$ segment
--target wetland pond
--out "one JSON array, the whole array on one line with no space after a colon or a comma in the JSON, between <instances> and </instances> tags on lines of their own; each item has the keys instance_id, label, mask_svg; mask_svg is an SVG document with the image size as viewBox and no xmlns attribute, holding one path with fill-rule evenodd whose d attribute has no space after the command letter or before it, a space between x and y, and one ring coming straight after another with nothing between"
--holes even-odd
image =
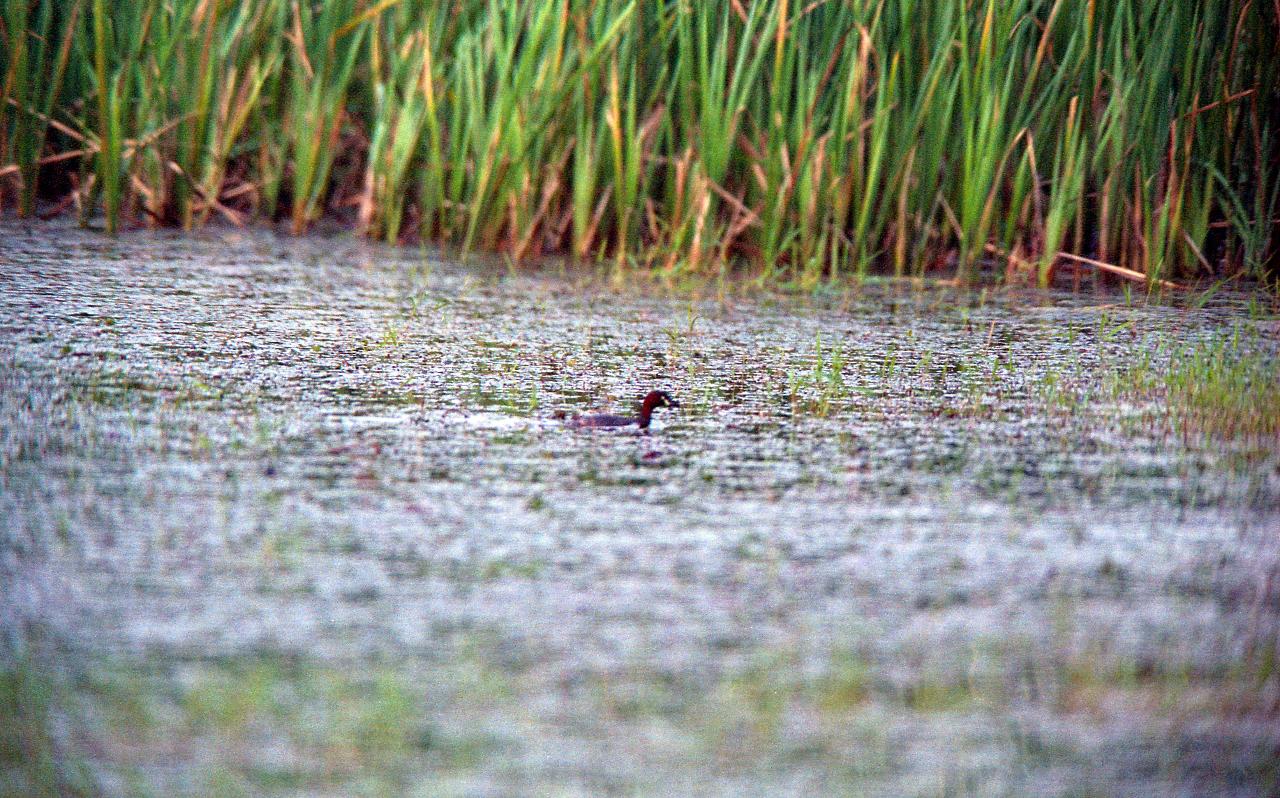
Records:
<instances>
[{"instance_id":1,"label":"wetland pond","mask_svg":"<svg viewBox=\"0 0 1280 798\"><path fill-rule=\"evenodd\" d=\"M1250 299L1223 294L1182 308L1115 293L1040 293L874 285L799 297L740 291L676 294L555 268L520 270L336 238L287 239L263 232L129 233L116 240L59 223L30 226L0 222L0 701L0 793L86 795L761 795L1274 795L1280 788L1280 444L1265 417L1247 434L1217 434L1225 409L1175 404L1186 363L1246 362L1262 380L1276 375L1277 318ZM651 387L669 390L683 407L657 411L652 435L571 430L556 413L625 408ZM1263 384L1249 402L1274 408L1276 386Z\"/></svg>"}]
</instances>

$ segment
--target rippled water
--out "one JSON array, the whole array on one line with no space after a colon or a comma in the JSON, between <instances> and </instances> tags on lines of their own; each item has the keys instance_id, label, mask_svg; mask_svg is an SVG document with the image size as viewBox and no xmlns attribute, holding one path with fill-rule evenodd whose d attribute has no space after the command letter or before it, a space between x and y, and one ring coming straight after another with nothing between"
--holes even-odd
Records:
<instances>
[{"instance_id":1,"label":"rippled water","mask_svg":"<svg viewBox=\"0 0 1280 798\"><path fill-rule=\"evenodd\" d=\"M1243 333L1274 355L1276 325L1229 296L1192 310L1105 296L875 287L799 299L708 288L676 297L573 270L522 270L334 239L285 240L265 233L131 234L117 240L63 226L0 224L0 622L6 658L54 673L64 697L51 722L55 750L106 794L509 794L1264 795L1280 785L1280 445L1188 441L1161 428L1159 398L1137 405L1093 389L1134 353ZM570 430L556 413L627 408L649 388L668 389L684 407L658 413L653 435Z\"/></svg>"}]
</instances>

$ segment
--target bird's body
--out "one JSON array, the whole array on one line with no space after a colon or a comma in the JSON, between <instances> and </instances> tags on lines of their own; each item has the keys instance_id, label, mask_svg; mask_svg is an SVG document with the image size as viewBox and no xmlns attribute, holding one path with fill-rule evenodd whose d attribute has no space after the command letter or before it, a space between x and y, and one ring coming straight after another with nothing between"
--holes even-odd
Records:
<instances>
[{"instance_id":1,"label":"bird's body","mask_svg":"<svg viewBox=\"0 0 1280 798\"><path fill-rule=\"evenodd\" d=\"M610 414L595 414L576 418L570 421L571 426L582 428L614 428L639 425L639 419L635 417Z\"/></svg>"},{"instance_id":2,"label":"bird's body","mask_svg":"<svg viewBox=\"0 0 1280 798\"><path fill-rule=\"evenodd\" d=\"M665 392L655 390L646 395L642 402L638 416L625 416L613 414L597 414L577 417L570 420L569 425L575 428L600 429L615 429L633 426L641 430L647 430L650 425L653 410L660 407L677 408L681 405Z\"/></svg>"}]
</instances>

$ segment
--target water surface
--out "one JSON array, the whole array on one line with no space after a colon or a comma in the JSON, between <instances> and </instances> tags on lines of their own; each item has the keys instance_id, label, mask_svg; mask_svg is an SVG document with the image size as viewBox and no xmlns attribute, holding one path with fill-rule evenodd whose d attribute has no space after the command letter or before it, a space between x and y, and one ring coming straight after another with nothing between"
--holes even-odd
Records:
<instances>
[{"instance_id":1,"label":"water surface","mask_svg":"<svg viewBox=\"0 0 1280 798\"><path fill-rule=\"evenodd\" d=\"M1277 789L1280 754L1280 445L1170 435L1162 399L1128 400L1105 386L1139 352L1164 369L1176 347L1236 337L1274 358L1276 323L1229 296L1192 310L1095 294L979 292L875 286L808 297L622 288L577 269L524 270L330 238L286 239L263 233L132 233L115 240L69 227L2 223L0 234L0 617L6 662L35 667L58 688L48 732L56 755L105 794L742 795L1264 795ZM660 413L651 436L569 430L556 413L626 408L651 387L669 390L684 408Z\"/></svg>"}]
</instances>

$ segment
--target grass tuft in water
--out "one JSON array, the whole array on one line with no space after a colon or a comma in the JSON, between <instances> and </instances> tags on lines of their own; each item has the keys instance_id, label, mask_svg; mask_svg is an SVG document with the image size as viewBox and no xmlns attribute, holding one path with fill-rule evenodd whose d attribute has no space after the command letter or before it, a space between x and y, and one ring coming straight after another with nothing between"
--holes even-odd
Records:
<instances>
[{"instance_id":1,"label":"grass tuft in water","mask_svg":"<svg viewBox=\"0 0 1280 798\"><path fill-rule=\"evenodd\" d=\"M1218 439L1238 440L1273 448L1280 439L1280 358L1272 352L1243 343L1237 334L1196 345L1178 346L1168 353L1167 367L1153 366L1149 356L1139 356L1136 362L1118 368L1109 375L1110 388L1117 397L1132 401L1158 402L1167 412L1156 422L1190 442Z\"/></svg>"},{"instance_id":2,"label":"grass tuft in water","mask_svg":"<svg viewBox=\"0 0 1280 798\"><path fill-rule=\"evenodd\" d=\"M788 389L793 415L811 415L824 418L835 412L841 404L849 399L850 391L844 380L846 361L842 342L825 349L820 334L816 339L811 369L790 372L788 376Z\"/></svg>"}]
</instances>

